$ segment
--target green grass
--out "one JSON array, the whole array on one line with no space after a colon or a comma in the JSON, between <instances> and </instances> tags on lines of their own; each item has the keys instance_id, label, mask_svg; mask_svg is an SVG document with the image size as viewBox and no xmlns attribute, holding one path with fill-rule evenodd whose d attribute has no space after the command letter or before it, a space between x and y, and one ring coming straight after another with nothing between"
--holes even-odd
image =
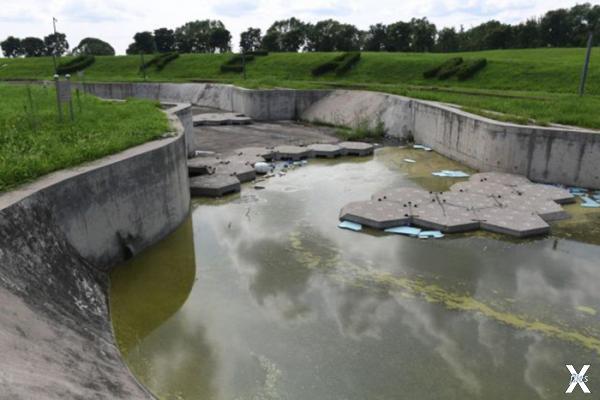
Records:
<instances>
[{"instance_id":1,"label":"green grass","mask_svg":"<svg viewBox=\"0 0 600 400\"><path fill-rule=\"evenodd\" d=\"M58 122L57 111L54 90L36 86L31 87L34 109L31 114L26 86L0 84L0 193L53 171L76 165L108 155L159 137L169 130L168 120L157 104L149 101L135 100L124 102L106 102L89 95L81 96L82 112L79 111L78 102L74 98L75 122Z\"/></svg>"},{"instance_id":2,"label":"green grass","mask_svg":"<svg viewBox=\"0 0 600 400\"><path fill-rule=\"evenodd\" d=\"M473 112L505 120L519 122L532 120L540 124L557 123L600 129L600 48L593 49L586 94L582 100L576 95L585 50L581 48L502 50L445 54L434 53L362 53L361 61L350 71L341 78L332 73L317 77L312 76L311 69L340 53L271 53L265 57L259 57L247 65L247 79L243 80L240 73L220 73L220 66L231 54L184 54L160 72L149 71L147 79L151 81L208 81L230 83L251 88L287 87L292 88L341 88L383 91L423 99L447 102L462 106ZM143 81L139 71L140 59L137 55L136 56L97 57L97 61L85 73L85 79L91 81ZM423 71L457 55L467 60L485 57L489 64L471 79L462 82L453 77L444 81L423 78ZM48 58L32 59L0 59L0 79L49 79L52 74L52 60Z\"/></svg>"}]
</instances>

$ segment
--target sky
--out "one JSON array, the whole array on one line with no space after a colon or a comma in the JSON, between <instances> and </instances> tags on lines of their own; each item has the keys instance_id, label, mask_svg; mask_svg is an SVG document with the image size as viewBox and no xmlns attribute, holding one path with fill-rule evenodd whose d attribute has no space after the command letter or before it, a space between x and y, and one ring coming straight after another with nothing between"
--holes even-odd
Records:
<instances>
[{"instance_id":1,"label":"sky","mask_svg":"<svg viewBox=\"0 0 600 400\"><path fill-rule=\"evenodd\" d=\"M232 34L234 49L238 47L240 33L250 26L261 28L264 33L273 21L294 16L306 22L314 22L331 18L356 25L360 29L368 29L369 25L377 23L390 23L401 20L406 21L414 17L426 17L440 27L462 26L466 28L494 18L506 23L518 23L530 17L541 16L548 10L572 6L586 1L558 0L322 0L180 0L176 1L154 0L0 0L0 41L10 35L20 37L33 36L42 37L52 32L52 16L58 19L57 30L66 34L71 47L76 46L81 39L89 36L101 38L112 44L118 53L123 55L135 32L166 27L173 29L189 21L199 19L221 19ZM600 0L591 0L591 4L599 4Z\"/></svg>"}]
</instances>

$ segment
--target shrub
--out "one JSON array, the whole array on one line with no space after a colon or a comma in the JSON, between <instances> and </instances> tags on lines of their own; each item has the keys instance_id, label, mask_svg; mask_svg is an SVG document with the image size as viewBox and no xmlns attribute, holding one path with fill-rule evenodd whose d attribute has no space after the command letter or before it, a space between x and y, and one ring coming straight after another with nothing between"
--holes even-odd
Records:
<instances>
[{"instance_id":1,"label":"shrub","mask_svg":"<svg viewBox=\"0 0 600 400\"><path fill-rule=\"evenodd\" d=\"M342 75L352 68L360 59L360 52L347 52L335 57L331 60L317 66L311 70L312 76L318 76L335 70L337 76Z\"/></svg>"},{"instance_id":2,"label":"shrub","mask_svg":"<svg viewBox=\"0 0 600 400\"><path fill-rule=\"evenodd\" d=\"M458 80L466 80L472 77L479 71L484 68L487 64L487 60L484 58L479 59L471 60L461 65L457 72L457 76Z\"/></svg>"},{"instance_id":3,"label":"shrub","mask_svg":"<svg viewBox=\"0 0 600 400\"><path fill-rule=\"evenodd\" d=\"M350 54L340 62L335 70L336 76L340 76L344 74L351 69L354 65L360 61L361 56L361 52L355 52L353 53L347 53Z\"/></svg>"},{"instance_id":4,"label":"shrub","mask_svg":"<svg viewBox=\"0 0 600 400\"><path fill-rule=\"evenodd\" d=\"M220 67L221 72L226 73L230 72L241 73L243 72L243 66L241 65L232 65L222 64Z\"/></svg>"},{"instance_id":5,"label":"shrub","mask_svg":"<svg viewBox=\"0 0 600 400\"><path fill-rule=\"evenodd\" d=\"M454 68L459 65L463 63L463 57L456 57L446 60L445 62L427 70L423 74L424 78L429 79L438 76L439 78L440 73L443 72L446 74ZM444 77L439 79L445 79Z\"/></svg>"},{"instance_id":6,"label":"shrub","mask_svg":"<svg viewBox=\"0 0 600 400\"><path fill-rule=\"evenodd\" d=\"M87 68L92 65L95 61L95 57L92 55L80 55L65 63L60 64L57 69L56 73L60 75L72 74L83 70Z\"/></svg>"},{"instance_id":7,"label":"shrub","mask_svg":"<svg viewBox=\"0 0 600 400\"><path fill-rule=\"evenodd\" d=\"M159 54L154 57L140 66L140 71L145 70L149 68L154 66L157 71L160 71L165 68L167 64L179 57L179 53L175 52L169 52L167 53Z\"/></svg>"}]
</instances>

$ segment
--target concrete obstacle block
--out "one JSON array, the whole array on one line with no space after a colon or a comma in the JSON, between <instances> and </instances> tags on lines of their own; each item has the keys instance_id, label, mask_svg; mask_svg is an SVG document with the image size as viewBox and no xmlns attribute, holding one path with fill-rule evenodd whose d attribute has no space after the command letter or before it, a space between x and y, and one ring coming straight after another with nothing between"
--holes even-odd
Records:
<instances>
[{"instance_id":1,"label":"concrete obstacle block","mask_svg":"<svg viewBox=\"0 0 600 400\"><path fill-rule=\"evenodd\" d=\"M469 181L474 182L478 182L482 183L487 182L500 184L506 186L513 187L521 185L531 184L531 181L524 176L506 173L494 172L487 172L483 173L479 173L475 174L470 177Z\"/></svg>"},{"instance_id":2,"label":"concrete obstacle block","mask_svg":"<svg viewBox=\"0 0 600 400\"><path fill-rule=\"evenodd\" d=\"M256 178L256 172L254 168L250 163L246 162L239 161L236 159L232 160L224 160L220 163L216 164L214 174L226 174L232 176L237 177L240 182L243 183L251 181Z\"/></svg>"},{"instance_id":3,"label":"concrete obstacle block","mask_svg":"<svg viewBox=\"0 0 600 400\"><path fill-rule=\"evenodd\" d=\"M239 192L241 187L240 181L234 176L227 174L215 174L211 175L205 175L194 177L190 179L190 190L192 196L201 197L220 197L229 194Z\"/></svg>"},{"instance_id":4,"label":"concrete obstacle block","mask_svg":"<svg viewBox=\"0 0 600 400\"><path fill-rule=\"evenodd\" d=\"M404 214L404 218L398 219L405 224L412 224L420 228L433 229L446 233L470 231L480 229L520 237L524 237L548 233L551 229L547 222L568 218L568 214L560 205L575 201L574 196L568 191L554 186L533 184L528 179L516 175L495 173L474 174L469 181L454 184L449 192L430 192L420 189L402 187L383 190L374 194L370 201L351 203L341 210L346 219L383 230L392 218Z\"/></svg>"},{"instance_id":5,"label":"concrete obstacle block","mask_svg":"<svg viewBox=\"0 0 600 400\"><path fill-rule=\"evenodd\" d=\"M435 197L435 193L417 188L393 188L389 189L383 190L372 195L371 200L388 201L392 201L404 204L415 204L430 203Z\"/></svg>"},{"instance_id":6,"label":"concrete obstacle block","mask_svg":"<svg viewBox=\"0 0 600 400\"><path fill-rule=\"evenodd\" d=\"M359 142L345 141L347 142L342 142L337 144L342 148L342 154L344 155L359 156L363 156L372 155L374 151L374 145L369 143Z\"/></svg>"},{"instance_id":7,"label":"concrete obstacle block","mask_svg":"<svg viewBox=\"0 0 600 400\"><path fill-rule=\"evenodd\" d=\"M218 156L210 156L208 157L198 157L191 159L187 160L188 172L190 176L206 175L214 173L215 166L223 160Z\"/></svg>"},{"instance_id":8,"label":"concrete obstacle block","mask_svg":"<svg viewBox=\"0 0 600 400\"><path fill-rule=\"evenodd\" d=\"M202 114L198 114L193 116L192 120L194 126L217 125L236 125L251 124L252 122L251 118L247 117L242 114L230 113L204 113Z\"/></svg>"},{"instance_id":9,"label":"concrete obstacle block","mask_svg":"<svg viewBox=\"0 0 600 400\"><path fill-rule=\"evenodd\" d=\"M486 210L481 213L481 228L488 231L492 232L505 234L517 237L526 237L545 234L550 232L550 226L538 215L533 212L527 212L506 208L492 208Z\"/></svg>"},{"instance_id":10,"label":"concrete obstacle block","mask_svg":"<svg viewBox=\"0 0 600 400\"><path fill-rule=\"evenodd\" d=\"M334 158L342 155L343 150L339 145L331 144L313 144L306 147L312 151L314 157L321 158Z\"/></svg>"},{"instance_id":11,"label":"concrete obstacle block","mask_svg":"<svg viewBox=\"0 0 600 400\"><path fill-rule=\"evenodd\" d=\"M530 183L516 186L515 191L520 194L524 195L527 197L542 200L550 200L560 204L568 204L576 202L576 197L566 189L550 185L540 184L534 184Z\"/></svg>"},{"instance_id":12,"label":"concrete obstacle block","mask_svg":"<svg viewBox=\"0 0 600 400\"><path fill-rule=\"evenodd\" d=\"M412 220L413 224L419 227L436 230L448 233L453 233L470 231L480 229L480 224L477 216L473 211L463 207L448 205L443 205L438 202L432 202L414 211Z\"/></svg>"},{"instance_id":13,"label":"concrete obstacle block","mask_svg":"<svg viewBox=\"0 0 600 400\"><path fill-rule=\"evenodd\" d=\"M241 160L251 162L253 165L257 162L263 162L273 160L275 153L272 148L262 147L248 147L246 148L241 148L235 151L236 156Z\"/></svg>"},{"instance_id":14,"label":"concrete obstacle block","mask_svg":"<svg viewBox=\"0 0 600 400\"><path fill-rule=\"evenodd\" d=\"M339 216L340 220L355 222L362 225L378 229L385 229L410 224L411 220L410 210L407 206L406 208L394 202L372 200L370 201L362 201L350 203L342 208Z\"/></svg>"},{"instance_id":15,"label":"concrete obstacle block","mask_svg":"<svg viewBox=\"0 0 600 400\"><path fill-rule=\"evenodd\" d=\"M278 160L286 160L297 161L309 158L313 156L312 150L307 147L296 146L292 145L282 145L274 148L274 158Z\"/></svg>"}]
</instances>

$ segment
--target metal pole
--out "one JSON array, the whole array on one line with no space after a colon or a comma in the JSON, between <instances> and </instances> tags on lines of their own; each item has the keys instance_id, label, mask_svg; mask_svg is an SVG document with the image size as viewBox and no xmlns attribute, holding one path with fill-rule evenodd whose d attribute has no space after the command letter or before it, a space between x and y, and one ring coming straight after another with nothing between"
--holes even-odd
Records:
<instances>
[{"instance_id":1,"label":"metal pole","mask_svg":"<svg viewBox=\"0 0 600 400\"><path fill-rule=\"evenodd\" d=\"M593 39L593 31L590 30L587 43L587 48L586 53L585 60L581 76L579 90L579 96L584 96L585 86L586 82L588 73L589 65L591 54Z\"/></svg>"},{"instance_id":2,"label":"metal pole","mask_svg":"<svg viewBox=\"0 0 600 400\"><path fill-rule=\"evenodd\" d=\"M246 68L245 55L245 51L242 51L242 59L243 75L243 79L246 80Z\"/></svg>"},{"instance_id":3,"label":"metal pole","mask_svg":"<svg viewBox=\"0 0 600 400\"><path fill-rule=\"evenodd\" d=\"M69 111L71 122L74 122L74 116L73 103L71 93L68 94L70 95L68 96L69 100ZM69 92L71 92L70 79L70 75L68 74L64 76L68 82L68 83L66 86L69 91Z\"/></svg>"},{"instance_id":4,"label":"metal pole","mask_svg":"<svg viewBox=\"0 0 600 400\"><path fill-rule=\"evenodd\" d=\"M60 122L62 122L63 118L62 111L60 94L59 85L59 76L60 75L56 74L54 76L56 92L57 102L59 121Z\"/></svg>"},{"instance_id":5,"label":"metal pole","mask_svg":"<svg viewBox=\"0 0 600 400\"><path fill-rule=\"evenodd\" d=\"M140 51L141 61L141 69L142 67L144 81L146 81L146 69L145 64L143 51Z\"/></svg>"},{"instance_id":6,"label":"metal pole","mask_svg":"<svg viewBox=\"0 0 600 400\"><path fill-rule=\"evenodd\" d=\"M56 23L57 21L55 17L53 17L53 28L54 32L55 46L53 50L53 62L55 75L57 72L57 61L56 57L57 43L57 38Z\"/></svg>"}]
</instances>

